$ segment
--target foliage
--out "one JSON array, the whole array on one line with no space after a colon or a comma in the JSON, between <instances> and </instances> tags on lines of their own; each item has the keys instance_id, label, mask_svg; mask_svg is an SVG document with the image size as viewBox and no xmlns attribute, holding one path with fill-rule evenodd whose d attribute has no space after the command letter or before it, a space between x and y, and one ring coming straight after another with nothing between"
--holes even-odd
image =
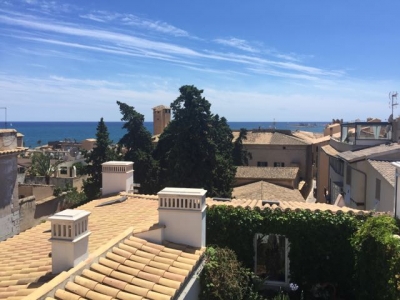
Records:
<instances>
[{"instance_id":1,"label":"foliage","mask_svg":"<svg viewBox=\"0 0 400 300\"><path fill-rule=\"evenodd\" d=\"M68 208L74 208L79 206L85 204L88 200L84 192L79 192L76 187L75 187L68 190L64 200L64 206L66 206Z\"/></svg>"},{"instance_id":2,"label":"foliage","mask_svg":"<svg viewBox=\"0 0 400 300\"><path fill-rule=\"evenodd\" d=\"M32 156L32 164L30 168L30 174L34 176L44 176L46 181L46 184L49 184L50 180L50 176L55 172L56 168L61 162L62 161L56 161L52 164L50 156L42 152L35 152Z\"/></svg>"},{"instance_id":3,"label":"foliage","mask_svg":"<svg viewBox=\"0 0 400 300\"><path fill-rule=\"evenodd\" d=\"M233 164L232 155L232 133L225 118L212 114L210 110L211 104L202 96L203 90L187 85L180 88L180 95L171 105L174 117L161 135L154 154L155 158L159 161L160 171L160 186L190 187L203 188L207 190L208 196L230 197L232 191L231 187L236 170Z\"/></svg>"},{"instance_id":4,"label":"foliage","mask_svg":"<svg viewBox=\"0 0 400 300\"><path fill-rule=\"evenodd\" d=\"M109 161L116 160L117 158L116 152L111 148L112 142L109 138L108 130L102 117L99 122L97 127L96 138L96 146L93 150L89 151L84 154L85 158L85 162L87 163L86 172L90 177L84 181L83 185L83 189L86 196L88 200L92 200L97 198L101 196L100 189L102 186L102 163Z\"/></svg>"},{"instance_id":5,"label":"foliage","mask_svg":"<svg viewBox=\"0 0 400 300\"><path fill-rule=\"evenodd\" d=\"M53 192L53 196L57 197L61 195L63 193L65 193L64 201L62 207L62 209L70 208L74 208L83 204L87 202L87 200L86 196L84 192L78 192L77 188L73 187L69 184L68 184L63 188L59 187L55 187Z\"/></svg>"},{"instance_id":6,"label":"foliage","mask_svg":"<svg viewBox=\"0 0 400 300\"><path fill-rule=\"evenodd\" d=\"M284 235L290 242L289 260L290 264L290 280L297 283L301 290L308 290L320 283L329 283L336 287L337 293L349 299L353 297L353 279L355 261L353 248L350 239L369 216L362 216L349 214L318 211L313 212L306 210L297 211L276 209L272 210L267 208L261 210L257 208L253 209L220 205L207 208L207 243L221 247L227 247L235 251L239 259L249 268L253 268L255 251L253 239L256 233Z\"/></svg>"},{"instance_id":7,"label":"foliage","mask_svg":"<svg viewBox=\"0 0 400 300\"><path fill-rule=\"evenodd\" d=\"M201 288L200 299L211 300L220 300L229 299L236 300L249 299L262 299L256 292L252 283L252 273L241 265L233 251L227 248L218 248L208 247L206 251L206 264L200 276Z\"/></svg>"},{"instance_id":8,"label":"foliage","mask_svg":"<svg viewBox=\"0 0 400 300\"><path fill-rule=\"evenodd\" d=\"M76 170L76 175L78 176L86 174L86 166L81 162L77 162L73 164L72 167L75 166Z\"/></svg>"},{"instance_id":9,"label":"foliage","mask_svg":"<svg viewBox=\"0 0 400 300\"><path fill-rule=\"evenodd\" d=\"M388 216L381 216L367 220L352 238L352 243L354 247L356 260L356 281L357 299L400 299L400 295L399 286L400 282L399 278L400 270L400 241L399 237L394 236L399 230L394 219Z\"/></svg>"},{"instance_id":10,"label":"foliage","mask_svg":"<svg viewBox=\"0 0 400 300\"><path fill-rule=\"evenodd\" d=\"M135 172L134 175L135 181L141 185L140 189L140 193L151 194L158 192L157 181L157 166L156 161L152 158L153 146L150 132L144 127L144 116L141 114L135 111L133 107L121 102L117 101L122 115L121 121L125 121L123 128L127 130L127 133L119 140L119 147L123 147L127 150L124 156L124 161L130 161L134 162L134 168Z\"/></svg>"},{"instance_id":11,"label":"foliage","mask_svg":"<svg viewBox=\"0 0 400 300\"><path fill-rule=\"evenodd\" d=\"M234 141L233 145L233 149L232 153L234 165L237 166L247 166L248 164L248 160L253 158L252 157L251 153L244 149L243 144L243 140L247 140L247 131L245 128L241 128L239 134L238 138Z\"/></svg>"}]
</instances>

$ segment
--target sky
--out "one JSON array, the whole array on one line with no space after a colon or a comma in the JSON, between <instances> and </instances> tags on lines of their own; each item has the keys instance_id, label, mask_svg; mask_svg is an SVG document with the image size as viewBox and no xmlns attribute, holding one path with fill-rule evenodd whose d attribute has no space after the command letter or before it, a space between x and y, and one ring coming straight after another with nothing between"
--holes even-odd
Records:
<instances>
[{"instance_id":1,"label":"sky","mask_svg":"<svg viewBox=\"0 0 400 300\"><path fill-rule=\"evenodd\" d=\"M97 121L102 117L107 121L119 121L121 117L116 101L126 102L146 117L144 121L152 121L152 108L160 104L168 106L179 96L179 88L184 85L193 85L204 91L203 95L211 104L211 112L223 116L229 121L285 122L306 121L329 121L337 118L350 121L375 117L386 121L391 112L389 93L400 89L400 45L399 22L400 0L330 1L313 0L301 1L296 0L278 1L256 0L249 1L181 0L159 1L104 0L66 1L30 0L0 0L0 107L7 107L7 119L11 121ZM0 121L4 121L3 112L0 108ZM393 115L398 116L400 112L396 107Z\"/></svg>"}]
</instances>

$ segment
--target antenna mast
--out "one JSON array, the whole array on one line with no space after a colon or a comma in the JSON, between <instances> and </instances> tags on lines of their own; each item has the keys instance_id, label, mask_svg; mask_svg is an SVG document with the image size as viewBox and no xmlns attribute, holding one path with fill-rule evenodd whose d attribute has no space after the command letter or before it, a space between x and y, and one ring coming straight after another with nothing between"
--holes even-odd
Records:
<instances>
[{"instance_id":1,"label":"antenna mast","mask_svg":"<svg viewBox=\"0 0 400 300\"><path fill-rule=\"evenodd\" d=\"M398 105L397 100L397 95L398 95L397 91L395 92L390 92L389 94L389 98L391 101L392 102L388 104L391 106L392 112L392 116L394 119L394 107Z\"/></svg>"}]
</instances>

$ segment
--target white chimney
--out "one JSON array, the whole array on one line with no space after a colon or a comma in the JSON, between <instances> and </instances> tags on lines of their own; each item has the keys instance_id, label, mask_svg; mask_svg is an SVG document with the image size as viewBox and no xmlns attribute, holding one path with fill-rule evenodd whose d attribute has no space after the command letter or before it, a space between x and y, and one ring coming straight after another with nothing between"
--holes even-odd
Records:
<instances>
[{"instance_id":1,"label":"white chimney","mask_svg":"<svg viewBox=\"0 0 400 300\"><path fill-rule=\"evenodd\" d=\"M51 236L50 240L52 244L52 273L57 274L67 270L75 266L88 257L88 245L90 232L88 229L88 218L90 212L82 210L76 210L68 209L55 214L48 219L51 221Z\"/></svg>"},{"instance_id":2,"label":"white chimney","mask_svg":"<svg viewBox=\"0 0 400 300\"><path fill-rule=\"evenodd\" d=\"M194 247L205 247L206 237L206 200L205 196L207 191L203 189L177 188L164 188L162 191L158 192L159 202L159 223L165 226L164 239L176 243L188 245Z\"/></svg>"},{"instance_id":3,"label":"white chimney","mask_svg":"<svg viewBox=\"0 0 400 300\"><path fill-rule=\"evenodd\" d=\"M130 190L132 185L134 181L134 177L133 162L121 161L110 161L102 164L102 195L123 192L121 191L127 192Z\"/></svg>"}]
</instances>

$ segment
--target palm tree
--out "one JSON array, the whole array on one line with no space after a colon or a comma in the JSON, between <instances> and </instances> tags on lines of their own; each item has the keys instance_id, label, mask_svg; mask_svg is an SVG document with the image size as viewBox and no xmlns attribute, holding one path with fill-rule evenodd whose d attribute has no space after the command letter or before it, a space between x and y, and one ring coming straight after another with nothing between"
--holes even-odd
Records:
<instances>
[{"instance_id":1,"label":"palm tree","mask_svg":"<svg viewBox=\"0 0 400 300\"><path fill-rule=\"evenodd\" d=\"M44 176L45 178L46 184L49 184L50 180L50 176L55 172L57 165L61 163L61 161L58 161L52 164L50 157L42 152L35 152L32 157L32 164L30 169L30 173L35 176Z\"/></svg>"}]
</instances>

